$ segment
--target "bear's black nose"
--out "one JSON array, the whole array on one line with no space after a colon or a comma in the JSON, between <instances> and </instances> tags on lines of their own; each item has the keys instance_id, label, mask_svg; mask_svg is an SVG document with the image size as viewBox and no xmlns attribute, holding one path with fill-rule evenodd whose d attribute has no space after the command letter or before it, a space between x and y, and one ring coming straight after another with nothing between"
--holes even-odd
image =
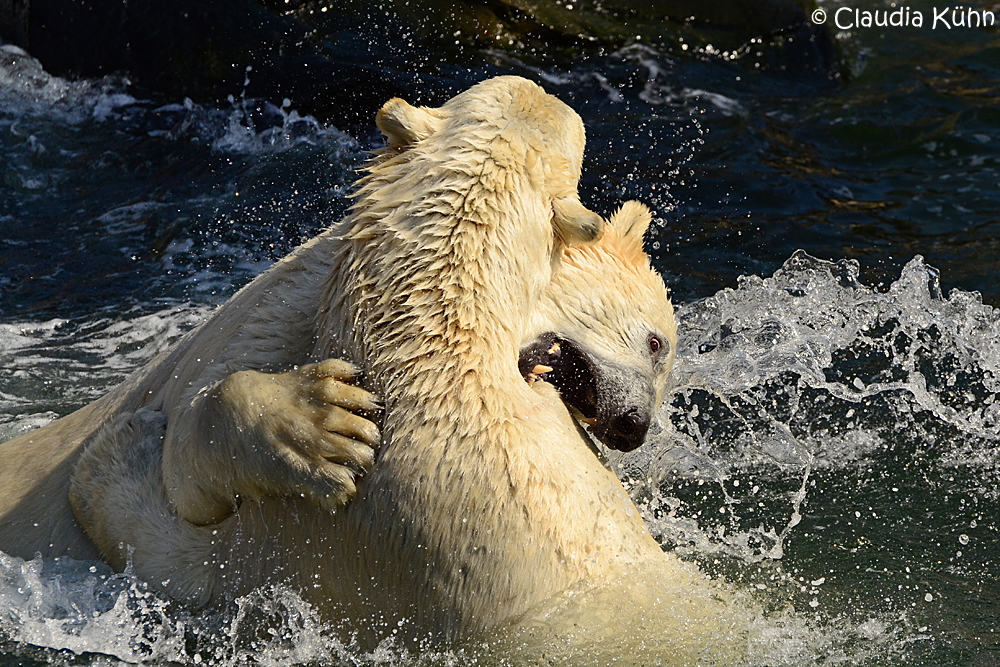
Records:
<instances>
[{"instance_id":1,"label":"bear's black nose","mask_svg":"<svg viewBox=\"0 0 1000 667\"><path fill-rule=\"evenodd\" d=\"M618 417L615 421L615 428L623 435L631 438L636 436L642 430L644 433L643 423L637 411L633 408L626 413Z\"/></svg>"},{"instance_id":2,"label":"bear's black nose","mask_svg":"<svg viewBox=\"0 0 1000 667\"><path fill-rule=\"evenodd\" d=\"M642 445L644 441L649 428L649 419L641 414L637 408L633 407L613 420L610 426L615 433L614 442L614 448L623 451L630 451Z\"/></svg>"}]
</instances>

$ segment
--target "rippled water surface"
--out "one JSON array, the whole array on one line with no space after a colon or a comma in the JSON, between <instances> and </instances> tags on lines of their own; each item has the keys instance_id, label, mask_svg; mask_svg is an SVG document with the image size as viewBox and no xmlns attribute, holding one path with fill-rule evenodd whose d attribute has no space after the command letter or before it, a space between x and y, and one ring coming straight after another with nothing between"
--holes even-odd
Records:
<instances>
[{"instance_id":1,"label":"rippled water surface","mask_svg":"<svg viewBox=\"0 0 1000 667\"><path fill-rule=\"evenodd\" d=\"M595 209L608 212L624 198L642 199L657 211L648 248L680 304L681 339L672 390L648 445L613 460L661 544L748 596L759 615L747 636L749 664L991 665L1000 661L1000 313L998 184L1000 64L997 29L939 31L900 28L839 33L845 81L819 80L755 69L714 54L672 54L637 44L569 65L503 53L480 53L468 69L442 67L427 94L434 102L486 75L510 72L532 77L580 111L588 130L588 152L581 195ZM234 100L218 109L184 100L159 99L118 79L69 81L49 76L27 53L0 48L0 440L33 428L95 399L195 325L239 287L345 210L355 171L378 141L371 127L340 127L298 113L280 100ZM245 601L228 617L192 614L146 592L140 582L95 564L0 557L0 664L34 663L497 664L522 660L516 651L473 647L411 653L390 644L369 655L341 643L290 592L270 591Z\"/></svg>"}]
</instances>

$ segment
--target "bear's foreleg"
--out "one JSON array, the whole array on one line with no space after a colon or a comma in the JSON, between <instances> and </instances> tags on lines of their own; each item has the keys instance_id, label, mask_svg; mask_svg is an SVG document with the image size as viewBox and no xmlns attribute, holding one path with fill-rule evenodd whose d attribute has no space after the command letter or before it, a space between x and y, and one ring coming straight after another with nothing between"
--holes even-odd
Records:
<instances>
[{"instance_id":1,"label":"bear's foreleg","mask_svg":"<svg viewBox=\"0 0 1000 667\"><path fill-rule=\"evenodd\" d=\"M233 373L220 382L201 391L171 414L164 446L163 474L168 496L177 515L196 525L214 524L230 516L243 500L255 500L268 496L302 497L332 511L344 505L356 495L355 482L371 468L381 437L377 426L354 412L379 410L379 403L372 394L348 383L356 376L356 368L345 361L330 359L276 374L247 371Z\"/></svg>"}]
</instances>

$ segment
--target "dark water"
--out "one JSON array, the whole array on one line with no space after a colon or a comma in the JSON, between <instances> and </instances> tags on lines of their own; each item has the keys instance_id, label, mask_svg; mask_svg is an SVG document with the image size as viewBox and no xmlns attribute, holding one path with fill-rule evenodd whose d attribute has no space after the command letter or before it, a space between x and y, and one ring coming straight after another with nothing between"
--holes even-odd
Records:
<instances>
[{"instance_id":1,"label":"dark water","mask_svg":"<svg viewBox=\"0 0 1000 667\"><path fill-rule=\"evenodd\" d=\"M1000 33L996 28L933 30L926 26L839 31L845 81L761 71L714 53L664 53L639 44L570 63L505 53L476 52L467 66L429 65L427 104L486 76L511 72L537 80L580 112L589 134L581 197L596 210L609 212L624 199L639 198L657 211L650 252L684 310L674 393L661 415L662 429L640 453L617 463L662 544L753 595L769 610L755 664L1000 664L1000 477L1000 316L989 305L1000 305L1000 177ZM280 100L236 99L219 110L138 90L115 78L71 82L49 76L28 56L4 46L0 64L0 439L90 402L187 330L253 276L344 212L355 170L378 141L372 127L336 126L299 114ZM87 566L59 576L40 563L0 563L0 665L24 660L97 662L96 653L128 661L192 661L196 645L219 662L335 662L379 659L346 653L291 602L271 598L259 604L288 637L248 648L223 641L162 601L147 601L127 578L102 579ZM427 663L461 659L430 653L406 659ZM116 621L141 630L111 632Z\"/></svg>"}]
</instances>

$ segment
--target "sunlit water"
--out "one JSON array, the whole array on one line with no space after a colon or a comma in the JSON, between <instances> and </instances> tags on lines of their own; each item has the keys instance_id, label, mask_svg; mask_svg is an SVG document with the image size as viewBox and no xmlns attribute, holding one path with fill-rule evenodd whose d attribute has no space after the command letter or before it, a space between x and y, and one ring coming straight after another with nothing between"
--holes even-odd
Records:
<instances>
[{"instance_id":1,"label":"sunlit water","mask_svg":"<svg viewBox=\"0 0 1000 667\"><path fill-rule=\"evenodd\" d=\"M1000 604L1000 316L977 292L996 304L997 171L997 62L987 37L853 33L840 36L856 80L841 88L756 74L719 59L682 59L637 45L569 68L496 54L470 78L499 70L531 75L579 109L589 127L583 198L605 212L624 198L637 197L656 207L658 227L649 248L680 302L680 341L672 388L649 442L634 454L610 457L659 542L736 594L746 622L742 662L749 664L990 664L998 655ZM354 172L376 140L370 128L342 131L274 102L236 99L219 111L184 100L154 100L117 79L71 82L49 76L27 55L3 46L0 50L0 146L5 157L0 192L0 440L14 437L95 399L196 325L233 291L345 210ZM520 652L517 638L490 645L408 650L391 642L364 654L325 625L290 591L262 591L225 612L195 614L146 591L142 582L94 562L24 561L0 555L0 663L361 664L519 664L539 657ZM554 646L547 658L577 665L652 661L631 638L604 638L605 652L574 653ZM651 647L668 639L637 620L635 633ZM928 67L920 57L935 49L943 53Z\"/></svg>"}]
</instances>

